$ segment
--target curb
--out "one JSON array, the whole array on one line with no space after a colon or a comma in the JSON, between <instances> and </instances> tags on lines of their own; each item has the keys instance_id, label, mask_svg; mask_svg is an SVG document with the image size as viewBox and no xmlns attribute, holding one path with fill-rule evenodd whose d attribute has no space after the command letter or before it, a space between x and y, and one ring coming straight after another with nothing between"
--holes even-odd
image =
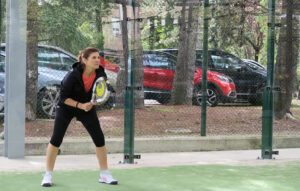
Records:
<instances>
[{"instance_id":1,"label":"curb","mask_svg":"<svg viewBox=\"0 0 300 191\"><path fill-rule=\"evenodd\" d=\"M236 137L238 136L226 137L222 137L173 137L151 138L135 138L135 153L143 153L166 152L185 152L208 151L235 150L240 150L261 149L261 136L243 137ZM94 145L90 138L66 138L60 148L61 152L60 154L66 155L83 154L95 154ZM25 147L25 156L38 155L45 155L47 145L49 141L48 139L31 139L26 140ZM273 149L282 148L300 148L300 136L275 136L273 140ZM108 153L123 153L123 138L106 138L106 144ZM3 156L4 148L4 141L0 140L0 156Z\"/></svg>"}]
</instances>

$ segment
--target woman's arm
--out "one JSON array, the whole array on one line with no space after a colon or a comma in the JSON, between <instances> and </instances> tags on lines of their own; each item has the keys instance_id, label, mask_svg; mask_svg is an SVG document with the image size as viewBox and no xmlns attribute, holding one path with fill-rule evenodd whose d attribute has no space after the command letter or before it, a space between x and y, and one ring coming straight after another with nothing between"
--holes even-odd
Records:
<instances>
[{"instance_id":1,"label":"woman's arm","mask_svg":"<svg viewBox=\"0 0 300 191\"><path fill-rule=\"evenodd\" d=\"M72 107L77 108L82 110L87 111L91 110L94 104L89 102L85 103L81 103L70 98L67 98L64 103L65 104Z\"/></svg>"},{"instance_id":2,"label":"woman's arm","mask_svg":"<svg viewBox=\"0 0 300 191\"><path fill-rule=\"evenodd\" d=\"M80 107L80 103L70 98L68 98L64 101L64 105L65 104L69 106L81 109Z\"/></svg>"}]
</instances>

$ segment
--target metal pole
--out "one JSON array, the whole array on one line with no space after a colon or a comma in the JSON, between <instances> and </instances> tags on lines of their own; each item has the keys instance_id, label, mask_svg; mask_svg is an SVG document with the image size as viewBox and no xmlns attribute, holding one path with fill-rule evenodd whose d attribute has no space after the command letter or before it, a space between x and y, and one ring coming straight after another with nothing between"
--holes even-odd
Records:
<instances>
[{"instance_id":1,"label":"metal pole","mask_svg":"<svg viewBox=\"0 0 300 191\"><path fill-rule=\"evenodd\" d=\"M133 13L133 29L134 27L133 34L133 39L131 39L132 50L133 55L130 54L130 50L128 48L128 57L130 61L128 63L128 84L126 88L125 97L125 110L124 117L125 117L124 121L125 125L124 134L124 163L126 163L133 164L134 162L134 93L135 71L135 65L134 54L135 26L135 7L134 0L129 0L127 4L132 5Z\"/></svg>"},{"instance_id":2,"label":"metal pole","mask_svg":"<svg viewBox=\"0 0 300 191\"><path fill-rule=\"evenodd\" d=\"M6 0L6 47L5 70L5 121L5 146L4 155L10 159L19 158L24 158L25 152L25 113L26 67L26 43L27 35L26 37L27 23L27 0Z\"/></svg>"},{"instance_id":3,"label":"metal pole","mask_svg":"<svg viewBox=\"0 0 300 191\"><path fill-rule=\"evenodd\" d=\"M207 109L207 75L208 55L208 14L209 0L205 0L204 5L204 24L203 43L203 53L202 72L202 93L201 116L201 136L206 136L206 129Z\"/></svg>"},{"instance_id":4,"label":"metal pole","mask_svg":"<svg viewBox=\"0 0 300 191\"><path fill-rule=\"evenodd\" d=\"M273 93L274 89L274 54L275 28L275 0L269 0L268 7L269 11L268 12L268 34L267 45L268 51L267 55L268 60L267 71L267 85L263 93L263 109L262 132L262 140L261 157L264 159L272 159L272 154L278 154L278 152L274 152L272 149L273 139L273 125L274 107L274 103L273 99L274 95Z\"/></svg>"}]
</instances>

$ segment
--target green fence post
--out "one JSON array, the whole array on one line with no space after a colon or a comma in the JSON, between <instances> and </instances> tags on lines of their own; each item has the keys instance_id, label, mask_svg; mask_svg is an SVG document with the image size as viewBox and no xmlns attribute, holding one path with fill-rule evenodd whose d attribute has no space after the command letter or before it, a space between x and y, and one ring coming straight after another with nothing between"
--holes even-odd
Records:
<instances>
[{"instance_id":1,"label":"green fence post","mask_svg":"<svg viewBox=\"0 0 300 191\"><path fill-rule=\"evenodd\" d=\"M267 81L267 85L263 93L263 108L262 131L262 140L261 157L264 159L272 159L272 154L278 154L278 152L272 150L273 138L273 126L274 104L273 98L274 84L274 52L275 30L275 0L269 0L268 7L269 8L268 13L268 38L267 40L268 52Z\"/></svg>"},{"instance_id":2,"label":"green fence post","mask_svg":"<svg viewBox=\"0 0 300 191\"><path fill-rule=\"evenodd\" d=\"M128 65L128 81L125 94L125 101L124 122L124 163L134 164L134 159L140 159L140 155L134 155L134 124L135 120L134 118L135 114L134 97L134 90L138 87L135 87L135 34L136 24L135 11L136 3L135 5L135 0L129 0L127 5L132 5L133 13L133 39L131 39L132 51L132 55L128 49L128 56L129 60Z\"/></svg>"},{"instance_id":3,"label":"green fence post","mask_svg":"<svg viewBox=\"0 0 300 191\"><path fill-rule=\"evenodd\" d=\"M205 0L204 5L204 25L203 44L203 54L202 73L202 90L201 117L201 136L206 136L206 129L207 109L207 102L206 104L207 98L207 75L208 55L208 14L209 0Z\"/></svg>"},{"instance_id":4,"label":"green fence post","mask_svg":"<svg viewBox=\"0 0 300 191\"><path fill-rule=\"evenodd\" d=\"M134 54L134 50L132 50L132 56L129 49L128 50L128 56L129 60L128 65L128 81L125 93L125 100L124 121L124 163L126 163L133 164L134 162L134 89L135 65ZM133 15L135 15L135 11L133 2L132 1L128 1L128 5L132 5L133 13ZM131 39L132 45L133 45L135 39ZM135 21L134 19L133 25L135 25Z\"/></svg>"},{"instance_id":5,"label":"green fence post","mask_svg":"<svg viewBox=\"0 0 300 191\"><path fill-rule=\"evenodd\" d=\"M130 163L130 164L134 163L134 112L134 92L133 88L134 68L134 58L131 58L131 62L128 63L128 85L126 88L125 97L124 124L124 163Z\"/></svg>"}]
</instances>

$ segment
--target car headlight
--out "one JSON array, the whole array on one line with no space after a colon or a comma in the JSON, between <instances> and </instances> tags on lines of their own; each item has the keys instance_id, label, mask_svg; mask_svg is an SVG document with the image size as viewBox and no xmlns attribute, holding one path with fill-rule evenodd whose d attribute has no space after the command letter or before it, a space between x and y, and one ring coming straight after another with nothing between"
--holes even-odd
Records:
<instances>
[{"instance_id":1,"label":"car headlight","mask_svg":"<svg viewBox=\"0 0 300 191\"><path fill-rule=\"evenodd\" d=\"M219 79L228 83L232 83L234 81L230 78L225 76L220 75L216 75L216 77L220 78Z\"/></svg>"}]
</instances>

